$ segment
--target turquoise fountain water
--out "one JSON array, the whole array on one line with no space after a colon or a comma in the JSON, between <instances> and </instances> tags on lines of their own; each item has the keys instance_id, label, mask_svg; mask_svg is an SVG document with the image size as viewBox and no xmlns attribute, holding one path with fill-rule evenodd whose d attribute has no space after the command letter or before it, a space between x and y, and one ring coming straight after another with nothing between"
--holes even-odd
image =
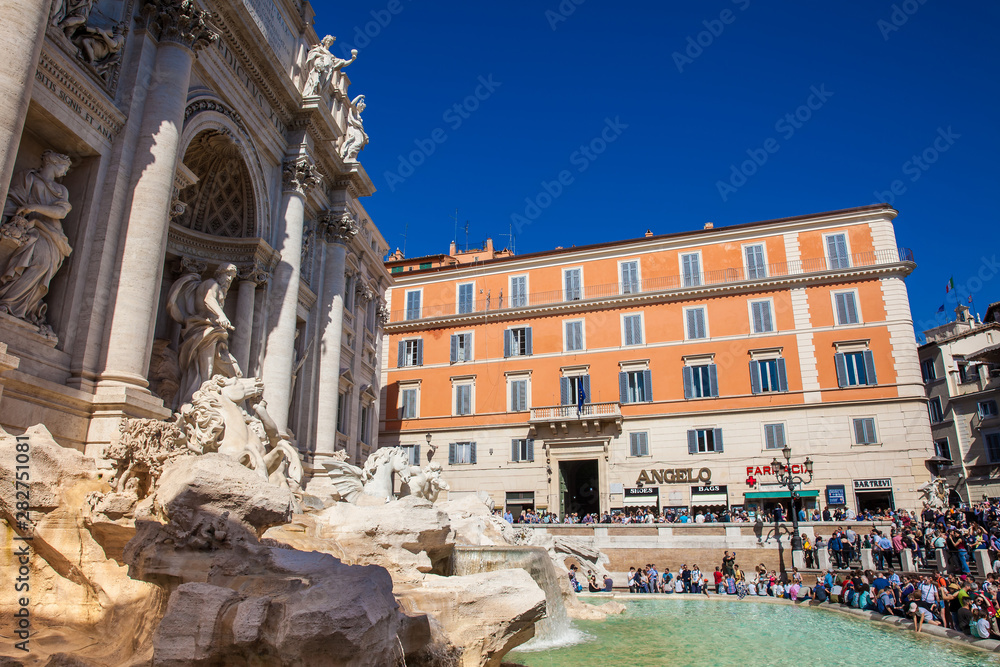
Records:
<instances>
[{"instance_id":1,"label":"turquoise fountain water","mask_svg":"<svg viewBox=\"0 0 1000 667\"><path fill-rule=\"evenodd\" d=\"M584 643L540 652L514 651L503 660L532 667L628 666L719 667L857 667L867 665L882 667L957 667L1000 666L1000 657L881 624L819 609L747 601L655 600L628 600L626 614L600 622L575 622L576 626L590 636Z\"/></svg>"}]
</instances>

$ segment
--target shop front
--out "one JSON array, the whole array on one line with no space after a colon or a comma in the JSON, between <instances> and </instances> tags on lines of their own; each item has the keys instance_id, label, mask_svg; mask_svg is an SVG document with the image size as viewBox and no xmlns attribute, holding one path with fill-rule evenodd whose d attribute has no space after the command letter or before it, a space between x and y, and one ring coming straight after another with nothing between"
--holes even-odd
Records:
<instances>
[{"instance_id":1,"label":"shop front","mask_svg":"<svg viewBox=\"0 0 1000 667\"><path fill-rule=\"evenodd\" d=\"M892 483L891 478L880 478L878 479L871 479L853 480L853 487L857 504L857 512L876 511L886 509L895 509Z\"/></svg>"},{"instance_id":2,"label":"shop front","mask_svg":"<svg viewBox=\"0 0 1000 667\"><path fill-rule=\"evenodd\" d=\"M728 501L728 489L727 485L702 485L691 487L691 514L704 513L708 512L721 513L727 510L729 506Z\"/></svg>"},{"instance_id":3,"label":"shop front","mask_svg":"<svg viewBox=\"0 0 1000 667\"><path fill-rule=\"evenodd\" d=\"M510 512L515 518L520 516L521 511L530 511L535 509L535 496L534 492L506 492L505 499L505 510Z\"/></svg>"},{"instance_id":4,"label":"shop front","mask_svg":"<svg viewBox=\"0 0 1000 667\"><path fill-rule=\"evenodd\" d=\"M789 512L793 505L788 488L778 488L778 485L772 485L776 488L764 488L769 485L760 485L762 490L750 491L744 493L746 511L761 514L768 520L773 519L775 515L775 511L780 505L787 519L791 516ZM803 507L808 513L817 508L819 489L798 489L796 493L798 497L794 504L794 512Z\"/></svg>"},{"instance_id":5,"label":"shop front","mask_svg":"<svg viewBox=\"0 0 1000 667\"><path fill-rule=\"evenodd\" d=\"M659 488L655 487L624 487L624 505L626 509L642 507L647 508L654 508L658 513L660 504L659 501Z\"/></svg>"}]
</instances>

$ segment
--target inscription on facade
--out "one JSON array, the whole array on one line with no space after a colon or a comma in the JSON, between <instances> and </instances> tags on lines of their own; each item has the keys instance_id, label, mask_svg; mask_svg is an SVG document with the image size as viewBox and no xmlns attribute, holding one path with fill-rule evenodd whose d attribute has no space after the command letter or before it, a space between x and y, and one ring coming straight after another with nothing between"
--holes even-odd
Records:
<instances>
[{"instance_id":1,"label":"inscription on facade","mask_svg":"<svg viewBox=\"0 0 1000 667\"><path fill-rule=\"evenodd\" d=\"M280 133L285 134L285 127L279 115L268 102L266 97L243 67L237 55L220 39L216 43L216 47L227 64L241 84L251 96L267 118L268 122L274 126Z\"/></svg>"},{"instance_id":2,"label":"inscription on facade","mask_svg":"<svg viewBox=\"0 0 1000 667\"><path fill-rule=\"evenodd\" d=\"M295 37L286 22L280 10L272 0L243 0L243 4L253 20L287 71L291 66L294 55L294 47Z\"/></svg>"},{"instance_id":3,"label":"inscription on facade","mask_svg":"<svg viewBox=\"0 0 1000 667\"><path fill-rule=\"evenodd\" d=\"M707 483L711 481L711 470L707 468L702 468L696 473L692 467L686 469L659 469L641 470L639 476L636 481L636 484L662 484L685 483L696 481Z\"/></svg>"},{"instance_id":4,"label":"inscription on facade","mask_svg":"<svg viewBox=\"0 0 1000 667\"><path fill-rule=\"evenodd\" d=\"M68 108L90 125L109 141L113 141L115 135L121 130L122 124L114 119L89 96L81 96L76 89L76 82L43 53L35 74L35 80L42 86L49 90Z\"/></svg>"}]
</instances>

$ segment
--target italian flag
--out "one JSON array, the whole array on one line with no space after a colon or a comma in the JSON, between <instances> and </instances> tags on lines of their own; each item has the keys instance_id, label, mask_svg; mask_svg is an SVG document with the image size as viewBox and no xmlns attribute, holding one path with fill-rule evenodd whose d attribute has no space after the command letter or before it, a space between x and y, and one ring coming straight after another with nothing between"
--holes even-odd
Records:
<instances>
[{"instance_id":1,"label":"italian flag","mask_svg":"<svg viewBox=\"0 0 1000 667\"><path fill-rule=\"evenodd\" d=\"M952 278L950 278L946 286L946 294L955 289L954 281L952 276Z\"/></svg>"}]
</instances>

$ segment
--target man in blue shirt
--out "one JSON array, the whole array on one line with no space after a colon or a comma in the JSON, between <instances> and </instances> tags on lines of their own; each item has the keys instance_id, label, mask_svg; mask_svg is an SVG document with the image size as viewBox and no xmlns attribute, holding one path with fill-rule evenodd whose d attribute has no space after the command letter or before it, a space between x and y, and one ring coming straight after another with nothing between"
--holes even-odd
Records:
<instances>
[{"instance_id":1,"label":"man in blue shirt","mask_svg":"<svg viewBox=\"0 0 1000 667\"><path fill-rule=\"evenodd\" d=\"M877 552L878 562L877 567L881 568L885 568L888 562L886 558L890 557L893 551L891 539L883 533L879 532L877 540L878 544L878 548Z\"/></svg>"},{"instance_id":2,"label":"man in blue shirt","mask_svg":"<svg viewBox=\"0 0 1000 667\"><path fill-rule=\"evenodd\" d=\"M842 560L842 546L840 532L836 531L830 539L829 542L829 548L834 567L840 569L844 567Z\"/></svg>"}]
</instances>

